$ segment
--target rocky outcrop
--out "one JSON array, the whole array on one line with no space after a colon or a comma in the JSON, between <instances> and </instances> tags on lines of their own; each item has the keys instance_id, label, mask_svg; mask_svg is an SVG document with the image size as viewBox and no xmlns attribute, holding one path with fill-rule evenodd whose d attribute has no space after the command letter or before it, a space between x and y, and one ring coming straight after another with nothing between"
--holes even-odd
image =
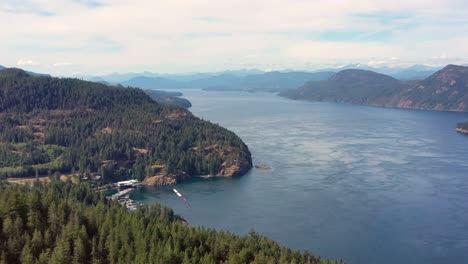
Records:
<instances>
[{"instance_id":1,"label":"rocky outcrop","mask_svg":"<svg viewBox=\"0 0 468 264\"><path fill-rule=\"evenodd\" d=\"M218 177L230 177L241 176L247 173L253 166L250 152L247 148L240 152L236 151L230 147L223 146L216 144L203 147L195 147L191 149L198 153L210 157L218 156L225 161L219 166L218 172L207 176ZM198 175L191 175L185 172L181 171L169 174L163 172L166 165L153 165L152 168L158 169L160 173L150 176L146 176L142 183L143 185L150 186L160 186L173 185Z\"/></svg>"},{"instance_id":2,"label":"rocky outcrop","mask_svg":"<svg viewBox=\"0 0 468 264\"><path fill-rule=\"evenodd\" d=\"M148 176L143 180L141 184L143 185L150 186L163 186L176 184L177 182L175 178L165 175L156 175L154 176Z\"/></svg>"},{"instance_id":3,"label":"rocky outcrop","mask_svg":"<svg viewBox=\"0 0 468 264\"><path fill-rule=\"evenodd\" d=\"M162 186L173 185L179 183L184 180L185 180L191 177L187 173L183 172L177 172L179 173L168 174L160 173L156 175L152 176L148 176L143 180L142 185L151 186Z\"/></svg>"},{"instance_id":4,"label":"rocky outcrop","mask_svg":"<svg viewBox=\"0 0 468 264\"><path fill-rule=\"evenodd\" d=\"M241 176L247 173L252 167L250 159L237 159L223 162L218 173L215 175L211 175L209 176L222 177L230 177ZM188 179L194 177L184 172L176 172L178 173L168 174L161 173L151 176L146 176L144 180L142 181L142 185L151 186L161 186L174 185Z\"/></svg>"},{"instance_id":5,"label":"rocky outcrop","mask_svg":"<svg viewBox=\"0 0 468 264\"><path fill-rule=\"evenodd\" d=\"M270 170L271 168L271 166L267 164L257 164L256 163L255 168L263 170Z\"/></svg>"},{"instance_id":6,"label":"rocky outcrop","mask_svg":"<svg viewBox=\"0 0 468 264\"><path fill-rule=\"evenodd\" d=\"M459 133L468 134L468 121L467 121L463 123L458 123L456 129L455 127L455 131Z\"/></svg>"},{"instance_id":7,"label":"rocky outcrop","mask_svg":"<svg viewBox=\"0 0 468 264\"><path fill-rule=\"evenodd\" d=\"M221 157L224 161L220 166L218 172L214 175L210 176L230 176L230 177L243 175L249 171L253 167L252 163L251 154L246 145L241 152L237 152L231 147L222 146L218 144L213 144L201 148L197 147L192 148L194 151L200 154L202 153L207 156L216 156Z\"/></svg>"},{"instance_id":8,"label":"rocky outcrop","mask_svg":"<svg viewBox=\"0 0 468 264\"><path fill-rule=\"evenodd\" d=\"M455 128L455 131L459 133L468 134L468 129L459 128Z\"/></svg>"},{"instance_id":9,"label":"rocky outcrop","mask_svg":"<svg viewBox=\"0 0 468 264\"><path fill-rule=\"evenodd\" d=\"M240 176L245 174L252 168L252 164L247 161L249 160L243 159L241 160L236 160L232 162L225 162L221 165L221 169L220 170L217 174L216 176L231 176L229 177Z\"/></svg>"}]
</instances>

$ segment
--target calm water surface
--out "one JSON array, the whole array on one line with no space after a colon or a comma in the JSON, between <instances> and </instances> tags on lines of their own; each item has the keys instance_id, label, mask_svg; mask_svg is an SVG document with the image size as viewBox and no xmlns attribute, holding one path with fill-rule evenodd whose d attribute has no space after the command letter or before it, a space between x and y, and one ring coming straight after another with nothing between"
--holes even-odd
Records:
<instances>
[{"instance_id":1,"label":"calm water surface","mask_svg":"<svg viewBox=\"0 0 468 264\"><path fill-rule=\"evenodd\" d=\"M395 109L294 101L263 93L184 91L184 96L192 102L194 114L221 125L237 133L248 145L253 155L254 163L266 163L273 167L269 172L255 169L243 177L231 179L197 179L180 185L176 188L189 199L192 209L186 208L169 188L143 188L134 193L132 197L147 203L160 203L170 207L188 219L191 224L226 229L244 235L252 228L292 248L305 249L327 258L343 258L349 263L468 263L468 137L454 132L453 128L457 122L468 119L468 114Z\"/></svg>"}]
</instances>

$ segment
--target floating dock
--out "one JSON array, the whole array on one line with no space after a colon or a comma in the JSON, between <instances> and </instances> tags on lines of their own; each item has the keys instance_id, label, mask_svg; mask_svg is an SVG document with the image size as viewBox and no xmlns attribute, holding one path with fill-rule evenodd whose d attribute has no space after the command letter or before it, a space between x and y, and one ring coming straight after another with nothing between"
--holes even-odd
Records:
<instances>
[{"instance_id":1,"label":"floating dock","mask_svg":"<svg viewBox=\"0 0 468 264\"><path fill-rule=\"evenodd\" d=\"M117 193L112 195L111 198L113 200L115 200L122 196L123 196L129 193L135 189L133 188L127 188L129 189L125 189Z\"/></svg>"}]
</instances>

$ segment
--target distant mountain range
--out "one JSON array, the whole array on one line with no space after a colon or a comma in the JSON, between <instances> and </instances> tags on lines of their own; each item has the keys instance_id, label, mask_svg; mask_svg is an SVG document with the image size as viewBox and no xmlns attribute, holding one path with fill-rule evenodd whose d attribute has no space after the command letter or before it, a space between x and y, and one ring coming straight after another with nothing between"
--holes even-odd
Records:
<instances>
[{"instance_id":1,"label":"distant mountain range","mask_svg":"<svg viewBox=\"0 0 468 264\"><path fill-rule=\"evenodd\" d=\"M139 87L145 89L164 89L197 88L211 90L232 90L261 91L276 92L297 87L308 81L315 80L324 80L334 74L333 72L278 72L277 71L243 76L238 76L227 73L189 81L184 81L169 79L161 77L147 77L141 76L135 77L127 81L120 83L124 86Z\"/></svg>"},{"instance_id":2,"label":"distant mountain range","mask_svg":"<svg viewBox=\"0 0 468 264\"><path fill-rule=\"evenodd\" d=\"M436 71L441 69L441 67L435 67L423 65L419 65L417 64L412 66L406 67L387 67L389 66L375 67L369 66L365 64L349 64L339 68L332 68L320 70L321 71L333 71L337 72L342 70L351 69L357 69L373 71L379 73L389 75L399 80L401 76L403 80L414 79L418 79L417 77L427 74L423 78L427 77Z\"/></svg>"},{"instance_id":3,"label":"distant mountain range","mask_svg":"<svg viewBox=\"0 0 468 264\"><path fill-rule=\"evenodd\" d=\"M260 70L254 69L241 69L239 70L229 70L221 72L205 73L199 73L177 74L162 74L149 72L135 73L114 73L105 75L97 76L80 76L87 80L92 81L105 81L111 83L120 83L125 82L137 77L163 78L176 81L187 82L203 79L210 77L215 76L226 74L238 77L243 77L249 75L260 74L265 72Z\"/></svg>"},{"instance_id":4,"label":"distant mountain range","mask_svg":"<svg viewBox=\"0 0 468 264\"><path fill-rule=\"evenodd\" d=\"M251 75L232 80L231 82L219 83L215 85L213 83L205 82L204 87L200 85L197 87L209 90L235 90L254 91L273 92L277 92L297 87L308 81L315 80L325 80L335 73L331 72L281 72L275 71L273 72L268 72L261 74ZM196 85L200 83L200 82L193 84Z\"/></svg>"},{"instance_id":5,"label":"distant mountain range","mask_svg":"<svg viewBox=\"0 0 468 264\"><path fill-rule=\"evenodd\" d=\"M432 110L468 111L468 67L452 65L448 65L421 81L402 81L386 75L366 70L344 70L337 73L332 76L327 80L321 81L311 81L298 88L282 92L279 95L293 99L347 103L392 107Z\"/></svg>"},{"instance_id":6,"label":"distant mountain range","mask_svg":"<svg viewBox=\"0 0 468 264\"><path fill-rule=\"evenodd\" d=\"M262 91L277 92L298 87L309 81L326 80L332 75L342 70L351 69L355 69L368 70L388 75L400 80L422 80L441 68L418 65L405 68L383 67L372 67L362 64L351 64L338 68L331 68L318 70L310 72L306 71L281 71L266 72L255 69L247 69L210 73L178 74L161 74L148 72L138 73L113 74L94 77L84 77L90 81L103 82L107 82L113 84L119 83L125 86L139 87L145 89L171 89L196 88L210 90L220 90L227 91L231 90Z\"/></svg>"},{"instance_id":7,"label":"distant mountain range","mask_svg":"<svg viewBox=\"0 0 468 264\"><path fill-rule=\"evenodd\" d=\"M127 86L136 87L144 89L169 89L182 88L186 88L186 87L183 82L181 82L174 80L168 79L161 77L152 77L138 76L126 81L120 83L124 86Z\"/></svg>"}]
</instances>

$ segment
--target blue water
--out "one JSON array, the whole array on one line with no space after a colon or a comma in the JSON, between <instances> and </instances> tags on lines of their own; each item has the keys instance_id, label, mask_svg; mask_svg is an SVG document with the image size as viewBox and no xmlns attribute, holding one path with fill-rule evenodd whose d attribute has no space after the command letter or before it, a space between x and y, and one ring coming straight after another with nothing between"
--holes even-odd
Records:
<instances>
[{"instance_id":1,"label":"blue water","mask_svg":"<svg viewBox=\"0 0 468 264\"><path fill-rule=\"evenodd\" d=\"M160 203L170 207L188 219L191 224L224 229L245 235L251 227L286 246L298 249L306 249L325 258L341 258L351 263L468 263L468 137L452 131L456 123L468 119L468 114L397 109L295 101L278 97L272 94L232 92L185 91L184 90L184 96L192 102L194 114L221 125L237 133L248 145L253 155L254 163L265 163L273 166L271 171L253 170L241 178L197 179L177 186L180 192L186 195L192 206L190 210L172 191L172 187L139 189L133 196L147 203Z\"/></svg>"}]
</instances>

